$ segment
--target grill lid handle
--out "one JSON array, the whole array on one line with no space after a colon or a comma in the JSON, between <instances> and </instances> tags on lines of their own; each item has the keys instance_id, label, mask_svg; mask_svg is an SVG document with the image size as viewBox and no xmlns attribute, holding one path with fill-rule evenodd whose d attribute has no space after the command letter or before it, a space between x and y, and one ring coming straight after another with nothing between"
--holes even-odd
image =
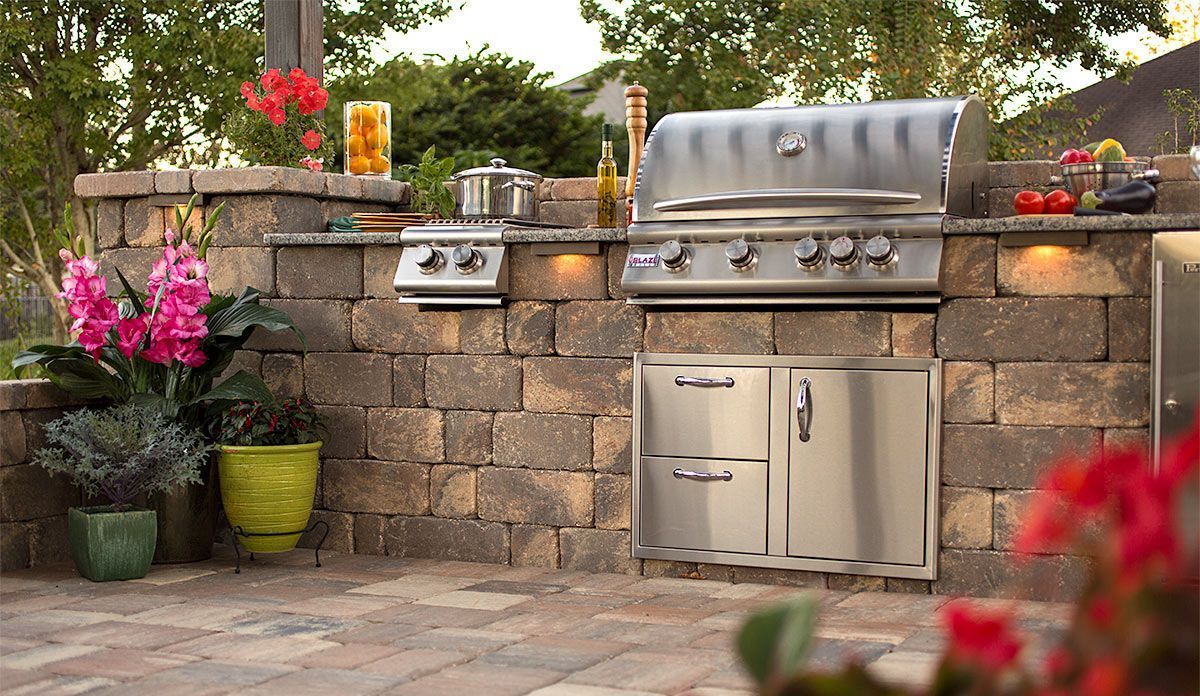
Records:
<instances>
[{"instance_id":1,"label":"grill lid handle","mask_svg":"<svg viewBox=\"0 0 1200 696\"><path fill-rule=\"evenodd\" d=\"M826 206L832 204L882 205L915 204L922 200L921 194L911 191L847 188L791 188L720 192L696 196L663 200L653 204L654 211L666 212L750 208L765 205L780 205L798 207Z\"/></svg>"}]
</instances>

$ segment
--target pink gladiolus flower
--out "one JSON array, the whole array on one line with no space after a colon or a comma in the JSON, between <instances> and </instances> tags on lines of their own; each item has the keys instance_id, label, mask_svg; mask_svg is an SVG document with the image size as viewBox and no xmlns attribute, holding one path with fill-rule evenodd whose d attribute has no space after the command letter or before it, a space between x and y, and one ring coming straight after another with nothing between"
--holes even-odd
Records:
<instances>
[{"instance_id":1,"label":"pink gladiolus flower","mask_svg":"<svg viewBox=\"0 0 1200 696\"><path fill-rule=\"evenodd\" d=\"M106 295L106 278L97 275L99 264L86 256L76 260L64 250L59 254L66 262L67 275L62 282L62 291L56 295L68 301L68 313L77 320L71 326L72 332L78 332L77 339L82 347L98 361L101 348L105 345L107 332L118 324L119 318L117 307Z\"/></svg>"},{"instance_id":2,"label":"pink gladiolus flower","mask_svg":"<svg viewBox=\"0 0 1200 696\"><path fill-rule=\"evenodd\" d=\"M199 347L199 344L194 342L184 345L176 352L175 357L189 367L195 368L201 366L207 361L207 357Z\"/></svg>"},{"instance_id":3,"label":"pink gladiolus flower","mask_svg":"<svg viewBox=\"0 0 1200 696\"><path fill-rule=\"evenodd\" d=\"M125 357L132 358L149 328L150 318L149 314L142 314L137 317L120 320L117 327L118 335L117 347Z\"/></svg>"}]
</instances>

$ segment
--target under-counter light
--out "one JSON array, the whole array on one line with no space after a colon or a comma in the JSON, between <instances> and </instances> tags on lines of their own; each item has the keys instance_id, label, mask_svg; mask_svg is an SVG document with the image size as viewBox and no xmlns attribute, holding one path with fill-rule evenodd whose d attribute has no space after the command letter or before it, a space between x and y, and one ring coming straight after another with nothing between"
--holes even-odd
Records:
<instances>
[{"instance_id":1,"label":"under-counter light","mask_svg":"<svg viewBox=\"0 0 1200 696\"><path fill-rule=\"evenodd\" d=\"M1038 232L1004 232L1000 234L998 242L1001 247L1051 247L1084 246L1089 245L1088 231L1040 231Z\"/></svg>"},{"instance_id":2,"label":"under-counter light","mask_svg":"<svg viewBox=\"0 0 1200 696\"><path fill-rule=\"evenodd\" d=\"M536 242L531 245L533 254L537 256L569 256L600 255L600 243L592 240L582 242Z\"/></svg>"}]
</instances>

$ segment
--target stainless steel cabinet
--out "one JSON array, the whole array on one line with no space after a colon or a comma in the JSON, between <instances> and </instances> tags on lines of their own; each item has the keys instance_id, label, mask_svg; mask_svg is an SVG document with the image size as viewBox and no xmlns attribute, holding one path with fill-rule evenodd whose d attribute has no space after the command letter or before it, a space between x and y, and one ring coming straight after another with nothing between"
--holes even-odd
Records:
<instances>
[{"instance_id":1,"label":"stainless steel cabinet","mask_svg":"<svg viewBox=\"0 0 1200 696\"><path fill-rule=\"evenodd\" d=\"M940 361L935 359L669 354L635 354L633 549L634 557L931 579L936 578L938 461L940 436Z\"/></svg>"},{"instance_id":2,"label":"stainless steel cabinet","mask_svg":"<svg viewBox=\"0 0 1200 696\"><path fill-rule=\"evenodd\" d=\"M1153 299L1152 368L1153 372L1151 421L1154 459L1157 465L1164 444L1186 433L1191 426L1200 406L1200 231L1156 233L1153 238L1154 285L1152 291Z\"/></svg>"}]
</instances>

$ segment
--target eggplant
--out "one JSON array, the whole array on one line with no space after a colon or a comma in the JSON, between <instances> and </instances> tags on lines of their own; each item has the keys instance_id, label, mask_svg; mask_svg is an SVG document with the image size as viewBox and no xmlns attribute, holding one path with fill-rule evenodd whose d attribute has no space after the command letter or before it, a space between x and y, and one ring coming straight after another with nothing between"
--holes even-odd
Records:
<instances>
[{"instance_id":1,"label":"eggplant","mask_svg":"<svg viewBox=\"0 0 1200 696\"><path fill-rule=\"evenodd\" d=\"M1091 208L1087 208L1082 206L1077 206L1074 211L1074 216L1118 216L1123 214L1118 212Z\"/></svg>"},{"instance_id":2,"label":"eggplant","mask_svg":"<svg viewBox=\"0 0 1200 696\"><path fill-rule=\"evenodd\" d=\"M1156 198L1156 188L1151 184L1142 180L1133 180L1123 185L1109 189L1085 193L1081 199L1081 205L1086 208L1090 208L1121 213L1137 214L1146 213L1153 209Z\"/></svg>"}]
</instances>

